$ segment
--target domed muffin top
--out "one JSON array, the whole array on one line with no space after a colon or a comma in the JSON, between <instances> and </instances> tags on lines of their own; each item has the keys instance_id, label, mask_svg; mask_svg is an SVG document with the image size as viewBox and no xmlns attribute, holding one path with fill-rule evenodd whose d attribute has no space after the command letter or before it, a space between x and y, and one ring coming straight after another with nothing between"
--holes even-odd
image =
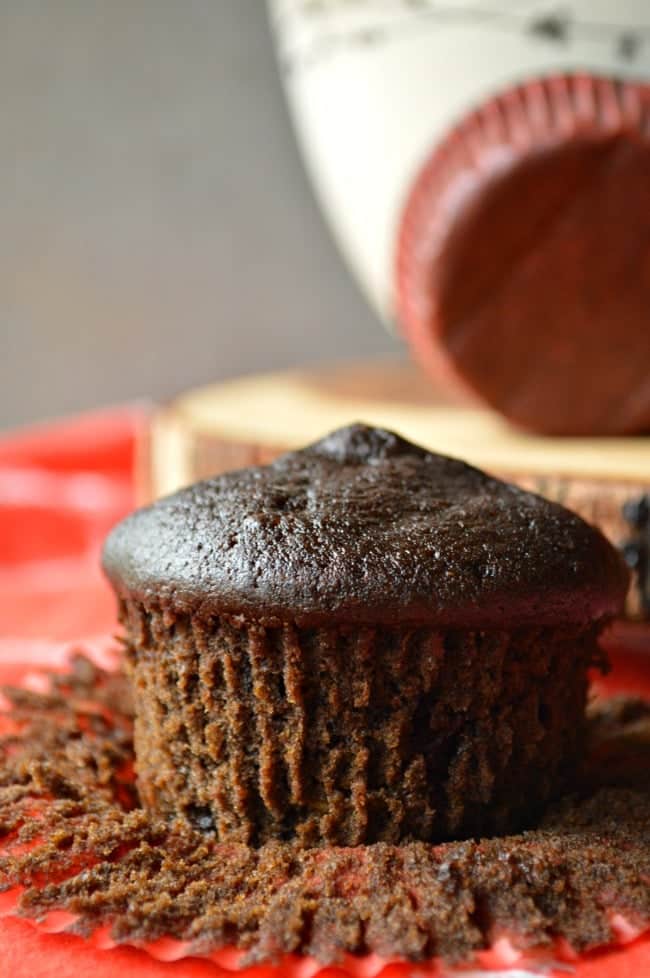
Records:
<instances>
[{"instance_id":1,"label":"domed muffin top","mask_svg":"<svg viewBox=\"0 0 650 978\"><path fill-rule=\"evenodd\" d=\"M287 453L270 465L234 471L193 485L129 516L112 531L104 547L105 572L120 595L205 617L221 613L239 614L269 624L292 620L303 626L360 622L391 624L409 622L445 627L502 628L531 624L577 623L619 612L627 589L628 573L618 553L600 533L563 507L490 477L460 461L428 452L388 431L353 424L299 451Z\"/></svg>"}]
</instances>

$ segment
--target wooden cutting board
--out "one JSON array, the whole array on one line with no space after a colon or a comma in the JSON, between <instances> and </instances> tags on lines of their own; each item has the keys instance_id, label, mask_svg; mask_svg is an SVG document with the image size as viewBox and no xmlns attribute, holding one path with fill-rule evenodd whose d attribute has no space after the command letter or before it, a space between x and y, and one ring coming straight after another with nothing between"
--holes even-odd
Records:
<instances>
[{"instance_id":1,"label":"wooden cutting board","mask_svg":"<svg viewBox=\"0 0 650 978\"><path fill-rule=\"evenodd\" d=\"M154 414L147 454L147 495L153 499L199 479L231 469L269 462L279 454L314 441L336 427L359 421L392 429L434 451L455 456L565 504L602 529L625 553L636 574L628 601L628 617L650 619L650 437L610 438L551 438L518 432L492 413L467 404L454 403L437 396L429 381L413 366L400 360L387 359L248 376L187 392Z\"/></svg>"}]
</instances>

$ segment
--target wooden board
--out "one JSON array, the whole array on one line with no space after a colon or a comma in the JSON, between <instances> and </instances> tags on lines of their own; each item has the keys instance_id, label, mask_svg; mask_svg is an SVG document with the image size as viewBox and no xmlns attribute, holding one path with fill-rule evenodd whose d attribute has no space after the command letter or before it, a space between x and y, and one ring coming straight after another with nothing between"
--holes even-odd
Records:
<instances>
[{"instance_id":1,"label":"wooden board","mask_svg":"<svg viewBox=\"0 0 650 978\"><path fill-rule=\"evenodd\" d=\"M150 495L153 499L194 481L233 468L269 462L280 453L307 444L339 426L358 421L393 429L437 452L455 456L565 504L599 527L636 562L637 571L627 606L630 618L650 617L650 524L647 516L650 500L650 438L549 438L516 431L491 412L437 397L429 382L410 364L390 359L250 376L191 391L159 410L153 418L149 451Z\"/></svg>"}]
</instances>

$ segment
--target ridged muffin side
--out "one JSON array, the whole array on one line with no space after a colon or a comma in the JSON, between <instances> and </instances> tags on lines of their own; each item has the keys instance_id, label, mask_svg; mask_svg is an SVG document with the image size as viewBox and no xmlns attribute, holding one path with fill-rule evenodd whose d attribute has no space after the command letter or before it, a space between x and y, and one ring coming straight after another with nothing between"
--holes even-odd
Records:
<instances>
[{"instance_id":1,"label":"ridged muffin side","mask_svg":"<svg viewBox=\"0 0 650 978\"><path fill-rule=\"evenodd\" d=\"M167 817L184 819L225 841L258 845L270 839L295 839L306 845L440 840L511 831L530 822L573 773L581 751L588 666L601 660L594 625L518 628L514 630L440 630L412 625L298 627L291 622L267 628L254 619L223 614L202 619L138 600L121 600L121 615L128 641L128 665L137 706L135 736L138 784L143 805Z\"/></svg>"}]
</instances>

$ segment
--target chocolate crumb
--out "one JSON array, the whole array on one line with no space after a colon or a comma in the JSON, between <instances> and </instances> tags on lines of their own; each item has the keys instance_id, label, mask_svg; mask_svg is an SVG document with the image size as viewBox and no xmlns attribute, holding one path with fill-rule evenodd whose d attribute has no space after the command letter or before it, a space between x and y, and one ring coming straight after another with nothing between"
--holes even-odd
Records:
<instances>
[{"instance_id":1,"label":"chocolate crumb","mask_svg":"<svg viewBox=\"0 0 650 978\"><path fill-rule=\"evenodd\" d=\"M21 886L20 913L38 918L55 909L78 915L73 930L84 935L108 923L116 940L143 943L165 935L188 942L188 953L202 954L230 944L246 950L248 962L275 960L285 952L313 955L324 963L337 961L345 951L421 960L438 955L449 961L467 960L505 930L522 947L540 947L563 937L579 952L611 941L613 912L641 926L650 919L650 705L637 700L617 699L590 707L590 758L572 795L550 806L537 828L517 835L434 845L419 842L400 845L384 843L353 847L302 848L296 843L271 842L259 848L217 843L202 811L195 811L196 825L157 819L139 807L133 773L132 710L126 677L102 671L80 655L73 658L68 674L50 675L47 693L4 688L10 707L0 720L0 890Z\"/></svg>"}]
</instances>

